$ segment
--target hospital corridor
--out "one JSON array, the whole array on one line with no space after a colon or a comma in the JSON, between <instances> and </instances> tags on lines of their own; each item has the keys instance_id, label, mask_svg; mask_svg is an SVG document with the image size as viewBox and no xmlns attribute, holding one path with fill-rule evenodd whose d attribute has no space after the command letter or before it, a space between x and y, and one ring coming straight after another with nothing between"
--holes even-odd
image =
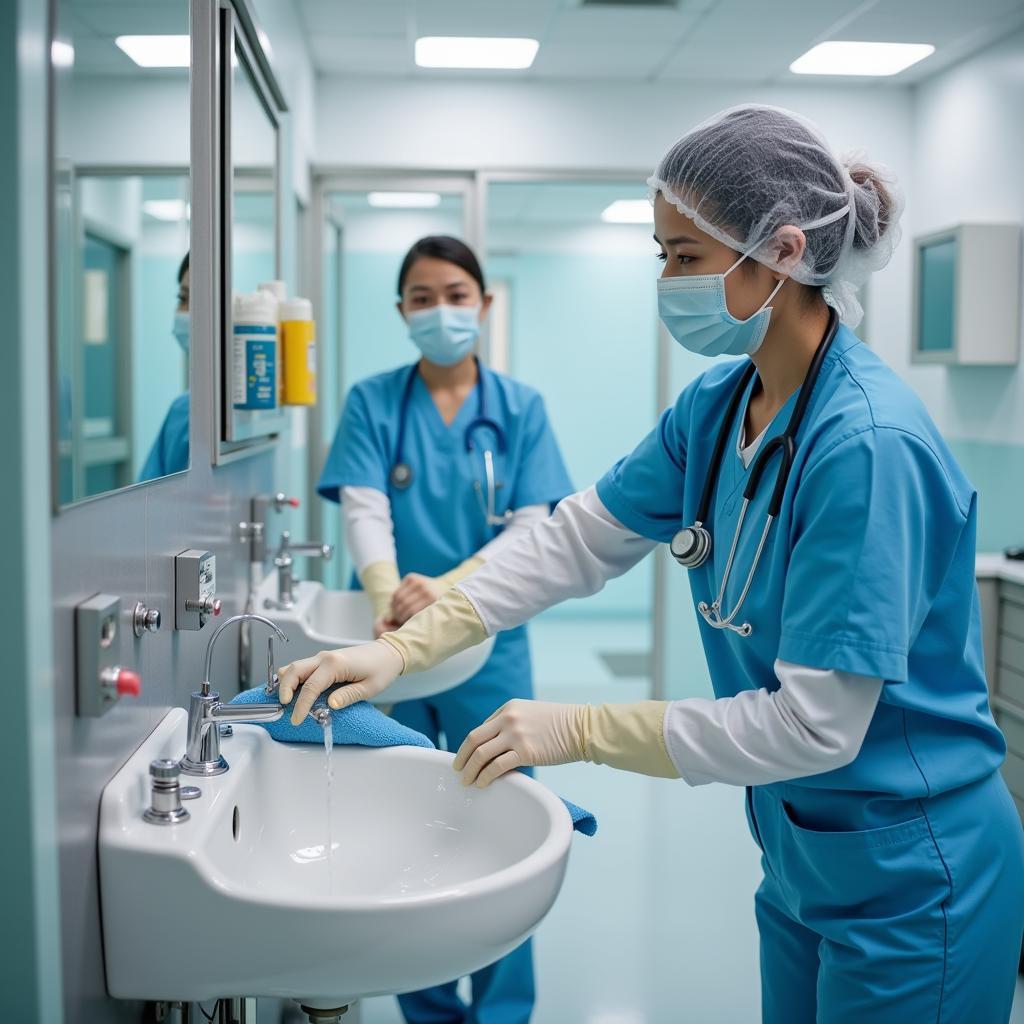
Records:
<instances>
[{"instance_id":1,"label":"hospital corridor","mask_svg":"<svg viewBox=\"0 0 1024 1024\"><path fill-rule=\"evenodd\" d=\"M6 670L0 768L0 1024L1024 1024L1024 0L32 0L0 2L0 306L7 314L0 389L0 523L9 565L0 628Z\"/></svg>"}]
</instances>

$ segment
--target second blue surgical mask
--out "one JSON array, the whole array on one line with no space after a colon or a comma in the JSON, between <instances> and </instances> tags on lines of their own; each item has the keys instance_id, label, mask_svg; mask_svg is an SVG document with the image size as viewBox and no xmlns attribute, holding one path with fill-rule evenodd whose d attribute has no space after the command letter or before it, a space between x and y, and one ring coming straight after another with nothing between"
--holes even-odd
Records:
<instances>
[{"instance_id":1,"label":"second blue surgical mask","mask_svg":"<svg viewBox=\"0 0 1024 1024\"><path fill-rule=\"evenodd\" d=\"M190 314L187 312L176 311L174 315L172 333L183 352L188 355L190 346Z\"/></svg>"},{"instance_id":2,"label":"second blue surgical mask","mask_svg":"<svg viewBox=\"0 0 1024 1024\"><path fill-rule=\"evenodd\" d=\"M745 320L734 318L729 311L726 299L725 279L746 257L744 253L725 273L662 278L657 281L659 315L667 330L678 343L691 352L709 357L721 355L743 356L755 353L763 342L771 316L770 303L786 280L782 278L757 312Z\"/></svg>"},{"instance_id":3,"label":"second blue surgical mask","mask_svg":"<svg viewBox=\"0 0 1024 1024\"><path fill-rule=\"evenodd\" d=\"M478 340L480 332L479 318L481 306L456 306L440 304L434 307L409 314L408 323L410 338L426 359L439 366L455 365L472 352Z\"/></svg>"}]
</instances>

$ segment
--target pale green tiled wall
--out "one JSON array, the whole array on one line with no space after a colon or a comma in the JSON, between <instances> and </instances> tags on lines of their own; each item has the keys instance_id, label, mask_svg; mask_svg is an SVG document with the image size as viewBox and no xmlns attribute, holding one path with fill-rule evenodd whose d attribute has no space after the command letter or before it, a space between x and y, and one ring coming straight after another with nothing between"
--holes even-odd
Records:
<instances>
[{"instance_id":1,"label":"pale green tiled wall","mask_svg":"<svg viewBox=\"0 0 1024 1024\"><path fill-rule=\"evenodd\" d=\"M978 492L978 551L1000 551L1007 546L1024 546L1024 445L983 441L949 439L948 443L963 470Z\"/></svg>"}]
</instances>

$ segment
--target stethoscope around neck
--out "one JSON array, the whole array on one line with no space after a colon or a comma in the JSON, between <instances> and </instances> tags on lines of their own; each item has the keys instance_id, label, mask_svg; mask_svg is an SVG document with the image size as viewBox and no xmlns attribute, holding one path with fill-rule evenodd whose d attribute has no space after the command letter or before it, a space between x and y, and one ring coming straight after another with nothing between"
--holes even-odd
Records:
<instances>
[{"instance_id":1,"label":"stethoscope around neck","mask_svg":"<svg viewBox=\"0 0 1024 1024\"><path fill-rule=\"evenodd\" d=\"M735 624L749 592L772 526L780 512L785 491L795 458L797 436L826 356L838 330L839 320L836 311L830 308L828 325L815 353L797 398L796 404L784 431L763 445L756 458L743 493L743 500L722 579L716 596L710 605L704 600L697 605L699 613L711 628L732 631L745 638L753 632L750 622ZM713 540L708 524L712 502L726 448L732 437L736 415L756 368L752 360L745 369L731 397L717 437L694 524L679 531L671 541L670 550L677 562L688 569L698 568L706 562L712 550ZM777 452L781 455L763 529L751 565L740 594L730 613L722 611L726 588L731 577L745 516L770 462Z\"/></svg>"},{"instance_id":2,"label":"stethoscope around neck","mask_svg":"<svg viewBox=\"0 0 1024 1024\"><path fill-rule=\"evenodd\" d=\"M399 421L394 461L389 474L391 487L400 491L408 490L414 480L414 471L404 457L404 446L410 401L418 370L418 363L410 368L403 391L399 412ZM474 489L487 525L491 527L505 526L512 517L512 511L497 513L497 492L504 484L496 479L493 447L481 448L484 471L484 481L474 480ZM477 370L477 392L478 400L477 415L466 427L463 434L464 451L471 456L475 448L474 437L481 429L492 432L498 453L504 455L507 450L507 442L503 429L495 420L487 416L484 371L478 359L474 357Z\"/></svg>"}]
</instances>

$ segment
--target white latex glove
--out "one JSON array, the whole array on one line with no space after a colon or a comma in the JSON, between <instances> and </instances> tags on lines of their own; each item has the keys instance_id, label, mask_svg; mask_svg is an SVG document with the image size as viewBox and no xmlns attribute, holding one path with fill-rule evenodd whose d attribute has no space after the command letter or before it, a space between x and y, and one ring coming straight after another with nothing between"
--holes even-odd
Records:
<instances>
[{"instance_id":1,"label":"white latex glove","mask_svg":"<svg viewBox=\"0 0 1024 1024\"><path fill-rule=\"evenodd\" d=\"M297 689L301 688L291 716L292 724L299 725L309 713L318 696L337 683L346 683L330 695L327 702L332 709L341 709L361 700L368 700L385 690L401 673L404 667L402 656L385 641L378 640L372 643L343 649L323 651L312 657L291 663L280 670L279 700L284 704L290 703Z\"/></svg>"},{"instance_id":2,"label":"white latex glove","mask_svg":"<svg viewBox=\"0 0 1024 1024\"><path fill-rule=\"evenodd\" d=\"M411 573L405 576L391 597L390 618L400 625L417 613L435 602L447 588L441 581L435 578L415 573Z\"/></svg>"},{"instance_id":3,"label":"white latex glove","mask_svg":"<svg viewBox=\"0 0 1024 1024\"><path fill-rule=\"evenodd\" d=\"M586 705L551 703L517 699L507 703L467 736L456 756L453 767L458 772L462 772L462 784L484 788L502 775L519 767L565 764L585 759L585 725Z\"/></svg>"}]
</instances>

